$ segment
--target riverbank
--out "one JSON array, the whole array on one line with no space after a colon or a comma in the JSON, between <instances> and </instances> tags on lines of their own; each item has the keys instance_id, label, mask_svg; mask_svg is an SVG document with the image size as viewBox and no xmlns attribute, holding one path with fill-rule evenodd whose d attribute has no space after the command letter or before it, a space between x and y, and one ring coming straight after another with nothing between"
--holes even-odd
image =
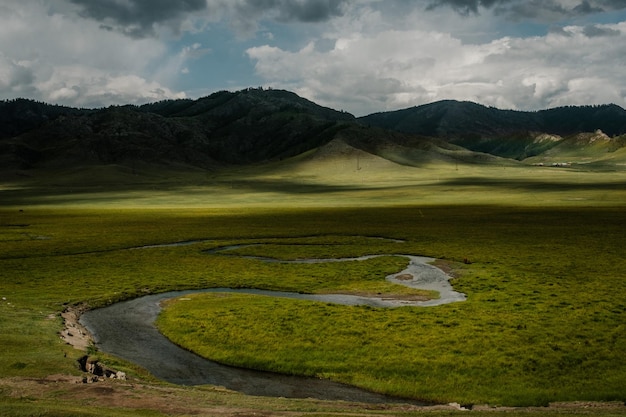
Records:
<instances>
[{"instance_id":1,"label":"riverbank","mask_svg":"<svg viewBox=\"0 0 626 417\"><path fill-rule=\"evenodd\" d=\"M304 398L309 397L332 400L356 400L364 402L385 402L398 400L387 396L375 394L348 386L318 379L295 377L223 366L195 355L173 344L156 329L154 322L160 311L160 303L167 299L197 292L230 292L315 301L347 305L367 305L373 307L431 306L466 300L464 295L454 291L448 281L450 277L440 269L428 264L434 259L408 255L394 255L407 257L409 261L407 267L399 272L385 277L389 282L412 288L436 291L442 295L436 299L427 299L410 295L336 294L307 294L249 289L220 288L174 292L150 295L119 303L100 309L91 311L81 317L82 309L78 307L64 311L65 327L61 335L66 341L79 349L85 349L92 343L103 351L133 362L145 368L157 377L172 383L187 385L212 384L252 395ZM304 259L289 261L265 260L269 262L292 263L312 263L362 261L385 255L371 255L355 258L325 259Z\"/></svg>"},{"instance_id":2,"label":"riverbank","mask_svg":"<svg viewBox=\"0 0 626 417\"><path fill-rule=\"evenodd\" d=\"M89 309L83 304L79 305L66 307L64 311L60 314L63 320L63 328L60 333L61 339L76 349L82 351L86 351L88 347L94 343L93 338L89 332L80 322L81 315Z\"/></svg>"},{"instance_id":3,"label":"riverbank","mask_svg":"<svg viewBox=\"0 0 626 417\"><path fill-rule=\"evenodd\" d=\"M431 390L447 394L450 400L469 401L467 393L474 393L481 401L493 403L538 404L565 400L622 399L623 362L619 358L623 304L617 296L622 288L623 264L617 256L623 236L616 232L615 224L623 224L624 210L540 208L460 207L418 208L349 211L281 212L266 217L202 212L110 211L33 212L26 209L19 220L7 219L10 224L31 224L29 234L55 237L50 240L26 240L7 244L2 263L3 294L9 301L0 304L5 318L3 375L23 377L75 371L74 351L59 340L61 306L88 299L95 305L143 291L163 291L172 287L212 285L282 285L286 282L256 279L269 269L259 262L244 262L223 257L208 260L193 247L127 252L129 246L190 239L205 239L205 249L221 242L237 242L243 231L254 233L255 241L268 241L267 236L285 236L279 243L292 243L291 235L332 234L332 238L296 239L296 243L333 243L328 253L363 253L362 247L374 247L381 253L395 253L394 246L409 253L427 253L451 259L456 267L466 257L472 260L454 286L469 295L468 302L437 309L401 309L388 314L395 324L404 324L391 335L413 335L425 344L403 346L405 359L430 357L428 372L445 382L446 372L454 371L454 384L439 384ZM349 233L402 237L407 243L394 245L334 236ZM287 283L296 290L316 291L297 275L308 268L285 267L291 277ZM338 266L338 277L354 279L363 268ZM313 246L306 246L299 253L323 254ZM439 347L447 348L447 355L427 355ZM464 384L470 371L475 379L482 384ZM508 370L506 377L495 381L488 377ZM407 371L426 369L405 362ZM401 310L413 310L413 316L403 314ZM526 380L517 386L517 374Z\"/></svg>"},{"instance_id":4,"label":"riverbank","mask_svg":"<svg viewBox=\"0 0 626 417\"><path fill-rule=\"evenodd\" d=\"M446 263L427 257L408 255L393 255L409 258L409 263L405 269L385 278L390 282L407 287L435 291L441 295L436 300L421 295L399 294L384 295L365 292L353 292L349 294L295 294L276 292L252 291L258 294L293 297L304 299L351 305L362 304L379 307L418 306L432 306L465 300L465 295L454 291L448 280L452 277L451 270ZM67 343L79 350L86 350L88 346L93 345L94 340L88 329L80 323L80 316L89 309L86 305L81 304L74 306L68 306L61 314L65 326L59 336ZM284 263L301 263L344 262L358 260L365 260L385 255L370 255L354 258L324 259L302 259L291 261L279 261L269 258L258 258L266 261ZM154 247L178 246L182 243L174 243L141 247L132 249L146 249ZM227 251L239 248L242 245L233 245L226 248L220 248L219 252ZM185 245L200 242L184 242ZM221 289L217 291L229 291L229 289ZM198 290L198 292L206 291L211 289Z\"/></svg>"}]
</instances>

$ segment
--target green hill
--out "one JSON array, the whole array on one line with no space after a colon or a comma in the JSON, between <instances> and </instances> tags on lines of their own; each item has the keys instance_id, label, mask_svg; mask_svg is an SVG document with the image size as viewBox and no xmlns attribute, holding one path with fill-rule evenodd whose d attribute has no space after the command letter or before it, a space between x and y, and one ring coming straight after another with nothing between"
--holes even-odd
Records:
<instances>
[{"instance_id":1,"label":"green hill","mask_svg":"<svg viewBox=\"0 0 626 417\"><path fill-rule=\"evenodd\" d=\"M597 168L611 166L626 165L626 135L617 136L612 138L600 131L592 133L581 133L566 137L558 141L554 146L537 156L528 159L524 162L539 164L563 164L574 163L578 166L588 166Z\"/></svg>"},{"instance_id":2,"label":"green hill","mask_svg":"<svg viewBox=\"0 0 626 417\"><path fill-rule=\"evenodd\" d=\"M294 161L321 164L326 159L362 170L366 163L373 163L381 169L428 166L434 163L448 165L514 165L521 161L538 164L567 161L605 168L623 163L624 138L615 136L626 132L626 111L616 105L600 106L566 107L536 112L523 112L491 108L468 102L444 101L393 112L378 113L357 119L350 114L318 105L289 91L258 88L235 92L221 91L199 99L170 100L138 106L114 106L102 109L79 109L50 105L22 99L0 102L0 170L4 178L34 178L49 183L51 174L56 182L123 183L159 182L165 177L192 177L233 167L263 164L294 167ZM594 133L598 128L607 134L601 137Z\"/></svg>"},{"instance_id":3,"label":"green hill","mask_svg":"<svg viewBox=\"0 0 626 417\"><path fill-rule=\"evenodd\" d=\"M520 160L539 155L556 145L560 137L603 130L609 137L626 134L626 110L616 105L564 107L533 112L502 110L473 103L448 100L390 112L377 113L357 119L363 124L403 132L438 137L471 150Z\"/></svg>"},{"instance_id":4,"label":"green hill","mask_svg":"<svg viewBox=\"0 0 626 417\"><path fill-rule=\"evenodd\" d=\"M9 130L16 135L8 134L0 140L0 157L4 169L22 170L74 166L117 164L130 167L139 164L164 165L185 165L211 169L224 164L242 164L273 160L293 156L327 142L342 124L354 120L352 115L319 106L292 93L283 91L247 89L234 93L220 92L201 99L156 103L144 106L117 106L96 110L83 110L41 106L36 106L27 128ZM12 120L11 127L22 122L12 114L24 115L18 108L23 102L5 102L3 118Z\"/></svg>"}]
</instances>

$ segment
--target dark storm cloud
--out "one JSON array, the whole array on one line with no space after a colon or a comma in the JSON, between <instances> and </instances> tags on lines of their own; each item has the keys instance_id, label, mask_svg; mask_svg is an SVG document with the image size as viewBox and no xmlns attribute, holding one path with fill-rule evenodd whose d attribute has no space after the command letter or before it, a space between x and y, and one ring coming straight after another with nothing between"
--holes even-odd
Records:
<instances>
[{"instance_id":1,"label":"dark storm cloud","mask_svg":"<svg viewBox=\"0 0 626 417\"><path fill-rule=\"evenodd\" d=\"M188 14L204 10L207 6L206 0L129 0L122 2L114 0L69 0L82 7L82 16L103 22L103 28L120 30L126 34L135 37L153 36L155 24L166 24L176 32L180 29L180 24Z\"/></svg>"},{"instance_id":2,"label":"dark storm cloud","mask_svg":"<svg viewBox=\"0 0 626 417\"><path fill-rule=\"evenodd\" d=\"M573 10L576 14L583 15L594 13L602 12L605 10L604 9L600 7L594 6L588 1L582 1L579 5L573 8Z\"/></svg>"},{"instance_id":3,"label":"dark storm cloud","mask_svg":"<svg viewBox=\"0 0 626 417\"><path fill-rule=\"evenodd\" d=\"M572 7L559 0L531 0L529 1L517 1L511 2L510 6L506 8L501 8L497 11L513 20L532 19L542 21L555 21L560 19L618 10L626 8L626 0L582 0L577 6Z\"/></svg>"},{"instance_id":4,"label":"dark storm cloud","mask_svg":"<svg viewBox=\"0 0 626 417\"><path fill-rule=\"evenodd\" d=\"M248 13L252 17L264 14L275 15L277 20L282 21L320 22L343 14L343 6L350 0L302 0L298 1L288 0L247 0L238 7L238 11L245 14Z\"/></svg>"},{"instance_id":5,"label":"dark storm cloud","mask_svg":"<svg viewBox=\"0 0 626 417\"><path fill-rule=\"evenodd\" d=\"M209 19L217 16L219 18L229 15L231 20L253 22L263 18L269 18L284 22L318 22L327 20L333 17L343 15L343 5L351 0L192 0L68 0L81 7L81 16L93 19L100 22L103 29L120 31L132 37L145 37L155 35L155 25L165 25L175 32L179 32L183 21L192 14L202 17Z\"/></svg>"},{"instance_id":6,"label":"dark storm cloud","mask_svg":"<svg viewBox=\"0 0 626 417\"><path fill-rule=\"evenodd\" d=\"M501 3L507 3L511 0L434 0L426 8L430 10L443 6L449 6L459 13L463 15L478 14L479 10L479 7L490 8Z\"/></svg>"},{"instance_id":7,"label":"dark storm cloud","mask_svg":"<svg viewBox=\"0 0 626 417\"><path fill-rule=\"evenodd\" d=\"M568 16L572 15L572 11L564 7L559 1L551 0L531 0L529 1L515 1L507 7L501 7L496 10L497 14L506 16L508 18L515 21L524 20L555 21Z\"/></svg>"},{"instance_id":8,"label":"dark storm cloud","mask_svg":"<svg viewBox=\"0 0 626 417\"><path fill-rule=\"evenodd\" d=\"M570 17L623 9L626 9L626 0L583 0L574 7L561 0L434 0L427 6L428 10L444 6L448 6L463 15L479 14L480 8L491 9L498 15L504 16L512 20L523 20L528 19L544 21L552 21Z\"/></svg>"},{"instance_id":9,"label":"dark storm cloud","mask_svg":"<svg viewBox=\"0 0 626 417\"><path fill-rule=\"evenodd\" d=\"M626 0L598 0L597 3L611 10L616 10L625 9L626 7Z\"/></svg>"},{"instance_id":10,"label":"dark storm cloud","mask_svg":"<svg viewBox=\"0 0 626 417\"><path fill-rule=\"evenodd\" d=\"M583 32L585 36L590 37L601 37L614 36L618 36L622 33L620 31L608 28L604 28L599 26L593 25L589 25L584 27Z\"/></svg>"}]
</instances>

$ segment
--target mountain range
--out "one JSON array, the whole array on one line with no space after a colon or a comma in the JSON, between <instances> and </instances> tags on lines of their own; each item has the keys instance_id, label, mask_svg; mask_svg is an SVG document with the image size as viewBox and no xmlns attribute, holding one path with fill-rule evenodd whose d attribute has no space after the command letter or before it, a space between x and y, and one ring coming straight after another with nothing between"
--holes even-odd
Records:
<instances>
[{"instance_id":1,"label":"mountain range","mask_svg":"<svg viewBox=\"0 0 626 417\"><path fill-rule=\"evenodd\" d=\"M433 158L466 163L509 163L554 161L560 158L588 163L626 158L626 110L616 105L565 107L533 112L502 110L473 103L448 100L396 111L377 113L358 118L348 113L321 106L288 91L250 88L235 92L221 91L199 99L170 100L138 106L131 105L92 109L81 109L47 104L25 99L0 102L0 174L101 165L171 167L216 170L226 166L257 164L288 159L319 148L339 149L330 145L340 140L345 152L345 146L378 156L402 165L416 165Z\"/></svg>"},{"instance_id":2,"label":"mountain range","mask_svg":"<svg viewBox=\"0 0 626 417\"><path fill-rule=\"evenodd\" d=\"M396 111L371 114L358 120L369 125L403 132L443 138L450 142L472 150L520 160L539 155L558 144L564 138L586 133L598 133L598 139L604 140L626 133L626 110L614 104L594 106L571 106L533 112L502 110L473 103L448 100Z\"/></svg>"}]
</instances>

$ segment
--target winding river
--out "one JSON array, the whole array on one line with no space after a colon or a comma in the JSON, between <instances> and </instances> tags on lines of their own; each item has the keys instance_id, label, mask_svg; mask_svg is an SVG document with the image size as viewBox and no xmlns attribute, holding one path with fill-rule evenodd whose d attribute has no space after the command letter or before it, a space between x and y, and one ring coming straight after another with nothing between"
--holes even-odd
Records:
<instances>
[{"instance_id":1,"label":"winding river","mask_svg":"<svg viewBox=\"0 0 626 417\"><path fill-rule=\"evenodd\" d=\"M454 291L448 281L449 277L441 270L427 263L434 259L409 255L395 255L407 257L410 262L405 270L386 277L389 281L416 288L434 290L440 293L440 299L424 301L413 301L339 294L305 294L248 289L213 288L213 289L181 291L150 295L89 311L82 315L80 321L91 333L99 350L117 356L141 366L158 378L175 384L188 385L211 384L250 395L296 398L311 398L379 403L384 402L408 402L322 379L291 376L227 366L205 359L179 347L171 342L158 331L154 323L161 309L160 305L163 300L201 292L236 292L276 297L284 297L349 305L365 305L390 308L405 306L427 307L465 300L465 295ZM271 262L297 262L301 263L340 262L363 260L382 255L355 258L282 261L266 258L256 258ZM235 249L229 247L220 250Z\"/></svg>"}]
</instances>

